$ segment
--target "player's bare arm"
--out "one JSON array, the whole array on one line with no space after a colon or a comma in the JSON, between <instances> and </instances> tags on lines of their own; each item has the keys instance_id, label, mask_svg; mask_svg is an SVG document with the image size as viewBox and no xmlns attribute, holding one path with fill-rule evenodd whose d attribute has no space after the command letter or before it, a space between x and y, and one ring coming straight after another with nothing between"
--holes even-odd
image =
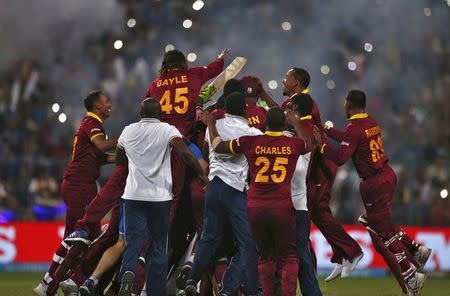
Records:
<instances>
[{"instance_id":1,"label":"player's bare arm","mask_svg":"<svg viewBox=\"0 0 450 296\"><path fill-rule=\"evenodd\" d=\"M185 143L182 138L178 137L174 137L170 142L170 145L175 151L183 160L189 167L193 169L195 173L199 176L200 181L205 184L207 183L207 179L204 173L204 171L199 162L196 158L195 156Z\"/></svg>"},{"instance_id":2,"label":"player's bare arm","mask_svg":"<svg viewBox=\"0 0 450 296\"><path fill-rule=\"evenodd\" d=\"M117 144L117 138L106 139L105 135L101 134L92 139L92 142L100 151L105 152L113 149L116 148Z\"/></svg>"},{"instance_id":3,"label":"player's bare arm","mask_svg":"<svg viewBox=\"0 0 450 296\"><path fill-rule=\"evenodd\" d=\"M314 144L313 139L311 139L303 129L299 122L299 117L297 112L292 110L288 110L286 114L286 118L289 124L291 124L294 128L298 137L305 141L307 150L308 152L313 150L314 148Z\"/></svg>"},{"instance_id":4,"label":"player's bare arm","mask_svg":"<svg viewBox=\"0 0 450 296\"><path fill-rule=\"evenodd\" d=\"M128 166L128 159L127 157L124 149L117 147L116 152L115 158L116 160L116 165L121 166Z\"/></svg>"}]
</instances>

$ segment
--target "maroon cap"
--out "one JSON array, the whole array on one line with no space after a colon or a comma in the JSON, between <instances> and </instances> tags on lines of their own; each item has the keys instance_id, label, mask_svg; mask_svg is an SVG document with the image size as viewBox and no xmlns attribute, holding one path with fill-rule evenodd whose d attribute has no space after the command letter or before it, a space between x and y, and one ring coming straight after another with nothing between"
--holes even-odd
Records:
<instances>
[{"instance_id":1,"label":"maroon cap","mask_svg":"<svg viewBox=\"0 0 450 296\"><path fill-rule=\"evenodd\" d=\"M255 97L255 98L259 97L259 96L262 91L262 87L260 81L256 76L248 75L249 76L244 76L239 79L244 87L244 89L246 96L251 97Z\"/></svg>"}]
</instances>

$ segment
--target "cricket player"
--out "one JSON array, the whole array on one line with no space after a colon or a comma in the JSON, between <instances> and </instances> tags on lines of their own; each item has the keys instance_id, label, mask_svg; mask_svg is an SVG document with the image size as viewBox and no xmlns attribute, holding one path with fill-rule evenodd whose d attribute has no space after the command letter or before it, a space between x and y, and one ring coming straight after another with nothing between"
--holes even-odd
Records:
<instances>
[{"instance_id":1,"label":"cricket player","mask_svg":"<svg viewBox=\"0 0 450 296\"><path fill-rule=\"evenodd\" d=\"M117 138L113 138L107 139L103 123L109 116L111 111L112 105L108 96L99 89L88 94L84 100L84 104L87 111L87 115L82 120L73 140L72 158L64 174L63 181L61 185L61 192L67 207L64 238L73 232L76 221L81 218L84 213L87 206L97 193L97 188L96 181L100 174L100 167L102 164L114 162L115 157L106 155L105 152L115 148L117 144ZM69 246L63 241L54 254L52 263L42 282L33 290L35 294L41 296L46 294L49 285L52 281L55 273L61 263L63 262ZM99 227L95 231L98 235Z\"/></svg>"},{"instance_id":2,"label":"cricket player","mask_svg":"<svg viewBox=\"0 0 450 296\"><path fill-rule=\"evenodd\" d=\"M294 137L286 137L283 132L286 122L284 112L278 107L272 107L267 113L265 134L256 136L243 136L231 141L222 141L215 127L215 118L207 114L205 116L208 126L210 137L216 144L214 151L219 153L244 154L248 162L251 181L248 193L248 212L254 238L258 247L259 256L258 269L264 295L275 295L275 274L278 269L281 276L281 288L283 296L295 295L297 286L298 261L296 245L296 221L291 196L291 181L300 155L308 153L313 148L312 139L307 139L306 134L302 129L297 114L290 112L290 122L298 133L306 142L300 138Z\"/></svg>"},{"instance_id":3,"label":"cricket player","mask_svg":"<svg viewBox=\"0 0 450 296\"><path fill-rule=\"evenodd\" d=\"M315 139L320 149L320 153L339 166L344 165L351 157L361 181L360 192L367 214L361 216L360 220L368 229L376 249L383 257L401 286L407 290L409 295L419 295L425 280L425 275L417 271L414 265L416 260L420 267L424 266L431 253L431 249L415 244L406 234L403 230L393 224L391 203L397 180L396 175L388 163L388 159L385 153L379 125L366 111L366 97L363 91L357 90L351 90L346 97L344 107L349 123L343 132L332 128L327 130L327 135L341 143L338 149L322 141L321 136L316 132ZM414 261L409 258L413 255Z\"/></svg>"},{"instance_id":4,"label":"cricket player","mask_svg":"<svg viewBox=\"0 0 450 296\"><path fill-rule=\"evenodd\" d=\"M338 277L348 277L354 269L363 256L362 250L356 241L348 235L338 221L334 218L329 205L331 190L337 170L337 166L332 162L322 158L318 153L311 164L311 178L307 184L308 194L308 208L313 222L323 234L331 246L333 251L331 262L336 263L334 270L325 280L330 281ZM310 75L305 69L299 68L292 68L287 72L283 81L283 95L288 96L282 104L280 108L284 109L291 100L292 96L296 94L305 93L309 92L307 88L310 82ZM315 125L322 129L320 114L317 104L314 103L311 115ZM260 96L267 102L269 106L276 104L264 90ZM321 135L325 136L323 130Z\"/></svg>"}]
</instances>

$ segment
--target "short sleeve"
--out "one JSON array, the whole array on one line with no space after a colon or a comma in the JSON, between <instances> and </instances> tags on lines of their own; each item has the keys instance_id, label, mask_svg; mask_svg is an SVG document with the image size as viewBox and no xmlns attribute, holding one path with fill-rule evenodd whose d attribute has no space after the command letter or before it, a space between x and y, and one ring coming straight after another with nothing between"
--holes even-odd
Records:
<instances>
[{"instance_id":1,"label":"short sleeve","mask_svg":"<svg viewBox=\"0 0 450 296\"><path fill-rule=\"evenodd\" d=\"M128 127L125 127L125 128L122 132L118 139L117 147L123 150L126 148L124 148L126 137Z\"/></svg>"},{"instance_id":2,"label":"short sleeve","mask_svg":"<svg viewBox=\"0 0 450 296\"><path fill-rule=\"evenodd\" d=\"M96 137L101 135L105 135L104 129L102 124L98 120L94 119L87 121L85 126L84 127L84 131L90 140L91 141Z\"/></svg>"},{"instance_id":3,"label":"short sleeve","mask_svg":"<svg viewBox=\"0 0 450 296\"><path fill-rule=\"evenodd\" d=\"M167 134L168 142L169 142L174 138L178 137L183 138L183 137L179 130L175 127L171 125L169 125L166 132L167 132Z\"/></svg>"},{"instance_id":4,"label":"short sleeve","mask_svg":"<svg viewBox=\"0 0 450 296\"><path fill-rule=\"evenodd\" d=\"M249 137L248 136L244 136L237 139L230 141L230 149L233 154L245 153L248 147L248 141Z\"/></svg>"}]
</instances>

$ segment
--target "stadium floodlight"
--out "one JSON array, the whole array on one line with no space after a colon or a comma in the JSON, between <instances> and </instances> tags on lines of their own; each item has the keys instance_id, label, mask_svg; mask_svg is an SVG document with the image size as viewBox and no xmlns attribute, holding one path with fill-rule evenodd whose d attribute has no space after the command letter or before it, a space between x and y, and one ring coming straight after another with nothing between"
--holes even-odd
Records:
<instances>
[{"instance_id":1,"label":"stadium floodlight","mask_svg":"<svg viewBox=\"0 0 450 296\"><path fill-rule=\"evenodd\" d=\"M183 27L187 29L191 28L193 23L192 20L188 19L185 19L183 22Z\"/></svg>"},{"instance_id":2,"label":"stadium floodlight","mask_svg":"<svg viewBox=\"0 0 450 296\"><path fill-rule=\"evenodd\" d=\"M66 121L67 117L65 113L61 113L60 115L59 113L58 120L62 123L64 123Z\"/></svg>"},{"instance_id":3,"label":"stadium floodlight","mask_svg":"<svg viewBox=\"0 0 450 296\"><path fill-rule=\"evenodd\" d=\"M446 198L448 197L448 190L446 189L442 189L444 190L441 190L440 194L441 198L445 199Z\"/></svg>"},{"instance_id":4,"label":"stadium floodlight","mask_svg":"<svg viewBox=\"0 0 450 296\"><path fill-rule=\"evenodd\" d=\"M192 52L187 55L187 59L189 62L193 62L196 61L197 57L197 55L193 52Z\"/></svg>"},{"instance_id":5,"label":"stadium floodlight","mask_svg":"<svg viewBox=\"0 0 450 296\"><path fill-rule=\"evenodd\" d=\"M326 65L322 65L320 69L321 73L324 75L325 75L329 74L330 68Z\"/></svg>"},{"instance_id":6,"label":"stadium floodlight","mask_svg":"<svg viewBox=\"0 0 450 296\"><path fill-rule=\"evenodd\" d=\"M52 110L55 114L56 113L60 110L60 105L58 103L54 103L52 106Z\"/></svg>"},{"instance_id":7,"label":"stadium floodlight","mask_svg":"<svg viewBox=\"0 0 450 296\"><path fill-rule=\"evenodd\" d=\"M424 15L428 17L432 15L432 12L430 8L424 8Z\"/></svg>"},{"instance_id":8,"label":"stadium floodlight","mask_svg":"<svg viewBox=\"0 0 450 296\"><path fill-rule=\"evenodd\" d=\"M367 52L371 52L373 49L373 45L370 43L366 42L364 45L364 50Z\"/></svg>"},{"instance_id":9,"label":"stadium floodlight","mask_svg":"<svg viewBox=\"0 0 450 296\"><path fill-rule=\"evenodd\" d=\"M328 89L333 89L335 88L335 84L334 80L330 80L332 79L328 80L326 84Z\"/></svg>"},{"instance_id":10,"label":"stadium floodlight","mask_svg":"<svg viewBox=\"0 0 450 296\"><path fill-rule=\"evenodd\" d=\"M123 42L120 40L116 40L114 43L114 48L117 50L121 49L123 45Z\"/></svg>"},{"instance_id":11,"label":"stadium floodlight","mask_svg":"<svg viewBox=\"0 0 450 296\"><path fill-rule=\"evenodd\" d=\"M355 62L354 61L350 61L349 63L348 61L348 69L351 71L355 71L357 66Z\"/></svg>"},{"instance_id":12,"label":"stadium floodlight","mask_svg":"<svg viewBox=\"0 0 450 296\"><path fill-rule=\"evenodd\" d=\"M283 27L281 28L285 31L287 31L291 30L292 26L290 22L286 21L284 21L281 26Z\"/></svg>"},{"instance_id":13,"label":"stadium floodlight","mask_svg":"<svg viewBox=\"0 0 450 296\"><path fill-rule=\"evenodd\" d=\"M203 8L204 4L205 3L201 0L197 0L193 3L192 8L197 11Z\"/></svg>"},{"instance_id":14,"label":"stadium floodlight","mask_svg":"<svg viewBox=\"0 0 450 296\"><path fill-rule=\"evenodd\" d=\"M175 48L176 47L172 44L167 44L165 47L165 52L167 52L171 50L174 50Z\"/></svg>"},{"instance_id":15,"label":"stadium floodlight","mask_svg":"<svg viewBox=\"0 0 450 296\"><path fill-rule=\"evenodd\" d=\"M127 25L130 29L131 28L135 27L136 24L136 20L134 18L130 18L129 20L128 18Z\"/></svg>"},{"instance_id":16,"label":"stadium floodlight","mask_svg":"<svg viewBox=\"0 0 450 296\"><path fill-rule=\"evenodd\" d=\"M278 84L276 80L270 80L268 83L268 87L273 90L277 88L278 86Z\"/></svg>"}]
</instances>

